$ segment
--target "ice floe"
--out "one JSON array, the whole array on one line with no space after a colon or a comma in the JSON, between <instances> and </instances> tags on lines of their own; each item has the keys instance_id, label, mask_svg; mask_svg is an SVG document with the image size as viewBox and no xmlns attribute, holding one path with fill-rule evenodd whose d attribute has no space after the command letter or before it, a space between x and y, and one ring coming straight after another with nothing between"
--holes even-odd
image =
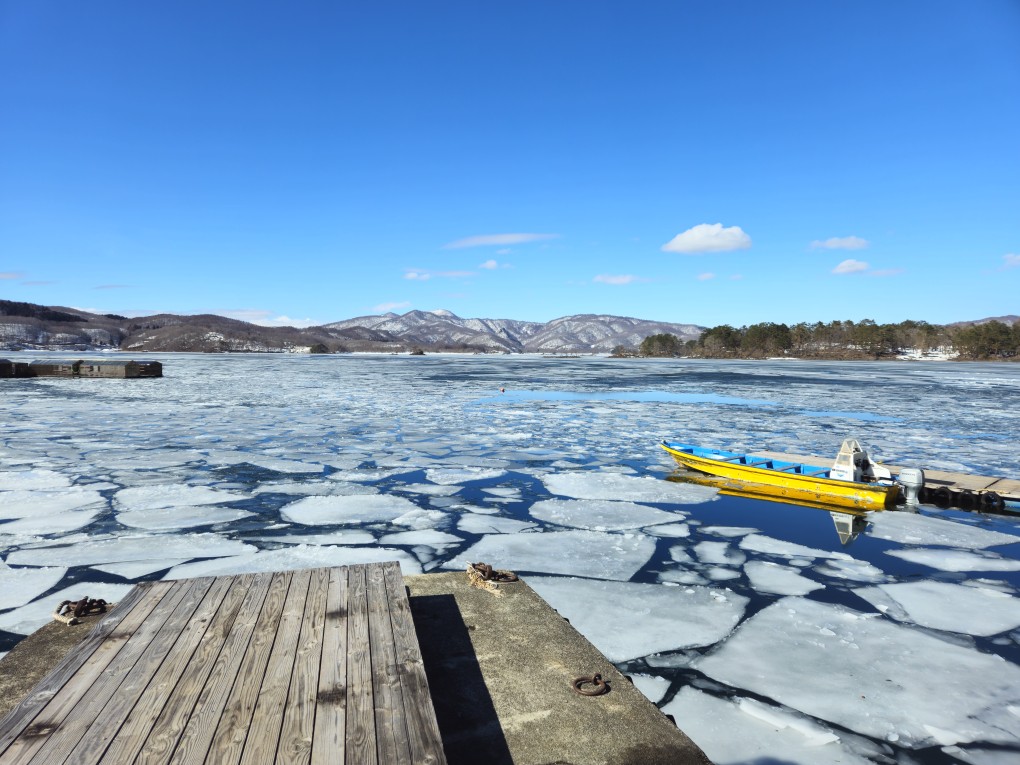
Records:
<instances>
[{"instance_id":1,"label":"ice floe","mask_svg":"<svg viewBox=\"0 0 1020 765\"><path fill-rule=\"evenodd\" d=\"M94 505L105 505L106 501L99 491L89 488L69 487L62 490L29 490L25 489L0 492L0 519L15 519L54 515L72 510L76 510Z\"/></svg>"},{"instance_id":2,"label":"ice floe","mask_svg":"<svg viewBox=\"0 0 1020 765\"><path fill-rule=\"evenodd\" d=\"M64 489L71 486L71 480L62 473L45 469L32 469L20 471L0 471L0 491L16 491L21 490L30 491Z\"/></svg>"},{"instance_id":3,"label":"ice floe","mask_svg":"<svg viewBox=\"0 0 1020 765\"><path fill-rule=\"evenodd\" d=\"M558 577L529 577L526 582L613 662L620 662L654 653L715 643L727 635L743 616L747 598L724 589L700 587L663 587L656 585Z\"/></svg>"},{"instance_id":4,"label":"ice floe","mask_svg":"<svg viewBox=\"0 0 1020 765\"><path fill-rule=\"evenodd\" d=\"M758 534L752 534L743 538L739 544L740 548L750 552L762 553L780 557L793 558L820 558L840 560L849 560L853 557L845 553L811 548L803 545Z\"/></svg>"},{"instance_id":5,"label":"ice floe","mask_svg":"<svg viewBox=\"0 0 1020 765\"><path fill-rule=\"evenodd\" d=\"M242 555L183 564L172 568L163 579L192 578L206 576L223 576L268 571L294 570L308 568L341 566L384 561L398 561L404 575L421 574L422 570L418 560L403 550L381 547L306 546L298 545L277 550L263 551Z\"/></svg>"},{"instance_id":6,"label":"ice floe","mask_svg":"<svg viewBox=\"0 0 1020 765\"><path fill-rule=\"evenodd\" d=\"M463 515L458 519L457 528L461 531L471 534L511 534L536 528L537 524L494 515L486 515L471 513Z\"/></svg>"},{"instance_id":7,"label":"ice floe","mask_svg":"<svg viewBox=\"0 0 1020 765\"><path fill-rule=\"evenodd\" d=\"M930 549L909 549L888 550L885 554L938 570L953 572L976 571L1020 571L1020 560L1004 558L991 552L977 553L944 548Z\"/></svg>"},{"instance_id":8,"label":"ice floe","mask_svg":"<svg viewBox=\"0 0 1020 765\"><path fill-rule=\"evenodd\" d=\"M715 488L670 482L651 477L638 477L609 472L575 472L541 476L544 484L552 494L578 499L600 499L668 504L698 504L712 500L718 494Z\"/></svg>"},{"instance_id":9,"label":"ice floe","mask_svg":"<svg viewBox=\"0 0 1020 765\"><path fill-rule=\"evenodd\" d=\"M823 589L825 585L803 576L798 570L769 561L749 561L744 566L744 571L755 591L784 595L804 595L819 589Z\"/></svg>"},{"instance_id":10,"label":"ice floe","mask_svg":"<svg viewBox=\"0 0 1020 765\"><path fill-rule=\"evenodd\" d=\"M850 560L833 559L835 560L826 560L814 567L815 571L830 578L862 582L884 582L889 579L882 570L867 562L854 559Z\"/></svg>"},{"instance_id":11,"label":"ice floe","mask_svg":"<svg viewBox=\"0 0 1020 765\"><path fill-rule=\"evenodd\" d=\"M281 516L286 520L305 525L333 525L383 522L392 520L418 508L416 504L405 498L391 495L375 494L373 495L321 496L306 497L284 506L281 510Z\"/></svg>"},{"instance_id":12,"label":"ice floe","mask_svg":"<svg viewBox=\"0 0 1020 765\"><path fill-rule=\"evenodd\" d=\"M759 529L748 527L740 527L718 526L703 526L701 530L703 533L717 536L730 537L744 536L751 534L759 533Z\"/></svg>"},{"instance_id":13,"label":"ice floe","mask_svg":"<svg viewBox=\"0 0 1020 765\"><path fill-rule=\"evenodd\" d=\"M458 484L484 480L493 480L506 475L506 471L501 469L481 468L430 468L426 470L426 478L433 483L440 484Z\"/></svg>"},{"instance_id":14,"label":"ice floe","mask_svg":"<svg viewBox=\"0 0 1020 765\"><path fill-rule=\"evenodd\" d=\"M657 704L665 695L670 685L670 681L665 678L658 676L637 673L628 675L636 688L650 701Z\"/></svg>"},{"instance_id":15,"label":"ice floe","mask_svg":"<svg viewBox=\"0 0 1020 765\"><path fill-rule=\"evenodd\" d=\"M674 538L685 538L690 536L690 525L687 523L673 523L669 524L659 525L649 527L646 532L654 536Z\"/></svg>"},{"instance_id":16,"label":"ice floe","mask_svg":"<svg viewBox=\"0 0 1020 765\"><path fill-rule=\"evenodd\" d=\"M115 506L122 511L133 511L148 510L171 507L183 507L224 503L246 499L250 496L245 493L215 489L205 486L192 486L181 484L158 484L121 489L114 496Z\"/></svg>"},{"instance_id":17,"label":"ice floe","mask_svg":"<svg viewBox=\"0 0 1020 765\"><path fill-rule=\"evenodd\" d=\"M434 547L443 545L458 544L464 542L462 538L450 533L428 529L393 533L382 536L379 540L379 544L386 545L417 545Z\"/></svg>"},{"instance_id":18,"label":"ice floe","mask_svg":"<svg viewBox=\"0 0 1020 765\"><path fill-rule=\"evenodd\" d=\"M782 763L786 765L872 765L874 761L851 751L830 731L814 722L790 712L755 702L756 708L746 702L722 699L691 687L685 687L668 703L661 708L663 712L673 716L684 730L716 765L748 765L752 763Z\"/></svg>"},{"instance_id":19,"label":"ice floe","mask_svg":"<svg viewBox=\"0 0 1020 765\"><path fill-rule=\"evenodd\" d=\"M132 580L142 577L147 577L153 574L187 562L190 558L175 558L171 559L153 559L142 561L135 561L119 563L101 564L91 566L91 568L97 570L127 579Z\"/></svg>"},{"instance_id":20,"label":"ice floe","mask_svg":"<svg viewBox=\"0 0 1020 765\"><path fill-rule=\"evenodd\" d=\"M921 581L888 584L858 589L854 592L888 615L902 621L908 621L930 628L980 636L990 636L1020 627L1020 599L991 588L971 587L938 581Z\"/></svg>"},{"instance_id":21,"label":"ice floe","mask_svg":"<svg viewBox=\"0 0 1020 765\"><path fill-rule=\"evenodd\" d=\"M235 508L204 505L197 507L151 508L117 513L117 521L126 526L150 530L166 530L204 526L230 522L253 516L254 513Z\"/></svg>"},{"instance_id":22,"label":"ice floe","mask_svg":"<svg viewBox=\"0 0 1020 765\"><path fill-rule=\"evenodd\" d=\"M918 630L847 608L788 596L748 619L714 652L693 665L717 680L767 696L789 707L864 734L912 748L963 743L977 740L1010 743L1020 742L1020 728L1003 709L1020 703L1020 669L999 657L942 641ZM805 682L805 678L827 678L826 682Z\"/></svg>"},{"instance_id":23,"label":"ice floe","mask_svg":"<svg viewBox=\"0 0 1020 765\"><path fill-rule=\"evenodd\" d=\"M60 582L68 569L61 567L27 568L11 568L0 562L0 611L21 606L29 602Z\"/></svg>"},{"instance_id":24,"label":"ice floe","mask_svg":"<svg viewBox=\"0 0 1020 765\"><path fill-rule=\"evenodd\" d=\"M635 533L608 533L578 530L557 532L506 534L495 534L484 537L445 565L448 569L464 569L469 562L483 561L497 568L517 571L551 573L623 580L628 580L648 561L654 551L654 542L646 535Z\"/></svg>"},{"instance_id":25,"label":"ice floe","mask_svg":"<svg viewBox=\"0 0 1020 765\"><path fill-rule=\"evenodd\" d=\"M331 533L315 534L290 534L270 536L246 537L247 541L257 541L265 544L312 545L351 545L374 544L376 540L374 535L369 531L358 529L343 529Z\"/></svg>"},{"instance_id":26,"label":"ice floe","mask_svg":"<svg viewBox=\"0 0 1020 765\"><path fill-rule=\"evenodd\" d=\"M977 549L1020 542L1020 536L1011 535L952 520L950 518L903 512L881 512L869 514L869 527L865 533L878 538L904 544L914 545L941 546Z\"/></svg>"},{"instance_id":27,"label":"ice floe","mask_svg":"<svg viewBox=\"0 0 1020 765\"><path fill-rule=\"evenodd\" d=\"M610 531L637 528L676 521L675 514L635 503L609 500L543 500L533 503L528 512L535 518L545 522L565 526L601 531Z\"/></svg>"},{"instance_id":28,"label":"ice floe","mask_svg":"<svg viewBox=\"0 0 1020 765\"><path fill-rule=\"evenodd\" d=\"M377 489L362 484L339 481L327 481L318 480L309 482L270 482L262 483L252 491L253 494L278 493L292 495L315 496L363 495L377 493Z\"/></svg>"},{"instance_id":29,"label":"ice floe","mask_svg":"<svg viewBox=\"0 0 1020 765\"><path fill-rule=\"evenodd\" d=\"M174 535L125 536L99 541L84 541L69 545L16 550L7 556L7 564L37 566L77 566L130 561L143 561L160 558L175 557L190 559L234 555L256 549L250 545L210 533Z\"/></svg>"},{"instance_id":30,"label":"ice floe","mask_svg":"<svg viewBox=\"0 0 1020 765\"><path fill-rule=\"evenodd\" d=\"M738 550L734 550L727 542L702 541L694 546L694 552L702 563L719 565L736 566L743 564L746 559L746 555Z\"/></svg>"},{"instance_id":31,"label":"ice floe","mask_svg":"<svg viewBox=\"0 0 1020 765\"><path fill-rule=\"evenodd\" d=\"M64 533L80 529L91 523L100 512L99 508L94 510L76 510L48 515L25 517L16 520L5 522L0 522L0 531L11 534L20 534L27 533L45 535Z\"/></svg>"}]
</instances>

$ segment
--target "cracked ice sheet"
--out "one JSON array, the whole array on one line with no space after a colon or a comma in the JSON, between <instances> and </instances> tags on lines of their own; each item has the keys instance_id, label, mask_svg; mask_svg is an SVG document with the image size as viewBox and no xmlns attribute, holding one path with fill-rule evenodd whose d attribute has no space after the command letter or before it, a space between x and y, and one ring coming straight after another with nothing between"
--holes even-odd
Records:
<instances>
[{"instance_id":1,"label":"cracked ice sheet","mask_svg":"<svg viewBox=\"0 0 1020 765\"><path fill-rule=\"evenodd\" d=\"M981 554L958 550L941 548L939 549L915 549L887 550L885 554L935 569L952 572L979 571L1020 571L1020 560L1002 558L992 553Z\"/></svg>"},{"instance_id":2,"label":"cracked ice sheet","mask_svg":"<svg viewBox=\"0 0 1020 765\"><path fill-rule=\"evenodd\" d=\"M755 591L784 595L804 595L815 590L824 589L824 585L800 574L798 570L767 561L750 561L744 567L744 571Z\"/></svg>"},{"instance_id":3,"label":"cracked ice sheet","mask_svg":"<svg viewBox=\"0 0 1020 765\"><path fill-rule=\"evenodd\" d=\"M527 582L533 589L587 638L612 662L621 662L655 653L711 644L723 639L741 619L748 599L728 590L703 587L664 587L659 585L554 577L528 577ZM607 618L605 604L612 604L612 618Z\"/></svg>"},{"instance_id":4,"label":"cracked ice sheet","mask_svg":"<svg viewBox=\"0 0 1020 765\"><path fill-rule=\"evenodd\" d=\"M647 699L653 703L658 703L665 695L671 683L668 679L661 677L636 673L628 675L634 685Z\"/></svg>"},{"instance_id":5,"label":"cracked ice sheet","mask_svg":"<svg viewBox=\"0 0 1020 765\"><path fill-rule=\"evenodd\" d=\"M133 586L129 584L116 584L89 582L78 582L73 585L4 614L0 614L0 629L27 636L52 621L52 613L63 600L78 600L85 596L105 600L109 603L118 602Z\"/></svg>"},{"instance_id":6,"label":"cracked ice sheet","mask_svg":"<svg viewBox=\"0 0 1020 765\"><path fill-rule=\"evenodd\" d=\"M149 530L169 530L210 525L230 522L253 516L252 512L226 507L193 507L156 508L117 513L117 520L124 526Z\"/></svg>"},{"instance_id":7,"label":"cracked ice sheet","mask_svg":"<svg viewBox=\"0 0 1020 765\"><path fill-rule=\"evenodd\" d=\"M171 507L218 504L251 498L247 493L219 490L203 486L194 486L179 484L159 484L127 488L117 492L114 497L117 508L123 511L137 511Z\"/></svg>"},{"instance_id":8,"label":"cracked ice sheet","mask_svg":"<svg viewBox=\"0 0 1020 765\"><path fill-rule=\"evenodd\" d=\"M403 575L422 574L422 569L418 560L403 550L382 547L300 546L270 551L261 551L249 554L183 564L173 568L164 576L165 580L211 576L222 576L272 571L294 570L308 568L330 567L389 561L399 562Z\"/></svg>"},{"instance_id":9,"label":"cracked ice sheet","mask_svg":"<svg viewBox=\"0 0 1020 765\"><path fill-rule=\"evenodd\" d=\"M881 611L901 621L909 621L929 628L980 636L990 636L1020 627L1020 600L998 590L932 581L921 581L882 585L854 590L856 594L869 602Z\"/></svg>"},{"instance_id":10,"label":"cracked ice sheet","mask_svg":"<svg viewBox=\"0 0 1020 765\"><path fill-rule=\"evenodd\" d=\"M417 505L405 498L392 495L376 494L363 495L333 496L319 496L307 497L284 506L280 511L282 517L286 520L304 525L331 525L382 522L391 521L405 514L418 509Z\"/></svg>"},{"instance_id":11,"label":"cracked ice sheet","mask_svg":"<svg viewBox=\"0 0 1020 765\"><path fill-rule=\"evenodd\" d=\"M655 542L645 535L632 533L623 534L586 531L573 531L488 535L442 567L455 570L464 569L471 561L485 561L496 568L621 580L628 580L648 562L655 550Z\"/></svg>"},{"instance_id":12,"label":"cracked ice sheet","mask_svg":"<svg viewBox=\"0 0 1020 765\"><path fill-rule=\"evenodd\" d=\"M901 544L941 546L975 549L1020 542L1020 537L974 526L947 518L904 512L881 512L869 514L870 525L865 533L876 538L897 542Z\"/></svg>"},{"instance_id":13,"label":"cracked ice sheet","mask_svg":"<svg viewBox=\"0 0 1020 765\"><path fill-rule=\"evenodd\" d=\"M541 476L541 480L552 494L578 499L600 499L669 504L700 504L717 498L717 490L713 488L687 484L680 484L650 477L638 477L609 472L573 472Z\"/></svg>"},{"instance_id":14,"label":"cracked ice sheet","mask_svg":"<svg viewBox=\"0 0 1020 765\"><path fill-rule=\"evenodd\" d=\"M13 569L0 562L0 611L21 606L29 602L57 584L66 573L67 569L63 567L43 568L21 568Z\"/></svg>"},{"instance_id":15,"label":"cracked ice sheet","mask_svg":"<svg viewBox=\"0 0 1020 765\"><path fill-rule=\"evenodd\" d=\"M1020 741L1020 726L1006 708L1020 704L1020 670L999 657L945 642L915 629L841 606L815 602L799 597L786 597L744 622L718 650L691 665L717 680L764 695L796 710L870 736L912 748L982 741L1013 743Z\"/></svg>"},{"instance_id":16,"label":"cracked ice sheet","mask_svg":"<svg viewBox=\"0 0 1020 765\"><path fill-rule=\"evenodd\" d=\"M599 531L608 531L630 529L673 522L678 519L675 514L630 502L606 500L543 500L534 503L529 510L532 516L547 523Z\"/></svg>"},{"instance_id":17,"label":"cracked ice sheet","mask_svg":"<svg viewBox=\"0 0 1020 765\"><path fill-rule=\"evenodd\" d=\"M760 709L749 706L746 700L736 703L718 698L690 687L685 687L661 710L676 719L683 729L716 765L742 765L773 762L789 765L872 765L873 761L850 751L818 724L777 708L754 702Z\"/></svg>"},{"instance_id":18,"label":"cracked ice sheet","mask_svg":"<svg viewBox=\"0 0 1020 765\"><path fill-rule=\"evenodd\" d=\"M77 566L134 561L143 561L173 557L189 559L235 555L256 549L250 545L209 533L199 534L137 536L125 536L99 541L82 541L68 546L25 549L12 552L7 557L8 564L35 566L62 565L67 566Z\"/></svg>"}]
</instances>

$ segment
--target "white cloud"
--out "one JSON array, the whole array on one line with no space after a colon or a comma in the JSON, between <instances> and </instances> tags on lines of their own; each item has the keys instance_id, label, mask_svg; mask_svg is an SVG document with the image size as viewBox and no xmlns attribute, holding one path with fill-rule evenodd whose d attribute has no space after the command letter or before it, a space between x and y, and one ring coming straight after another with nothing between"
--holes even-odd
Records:
<instances>
[{"instance_id":1,"label":"white cloud","mask_svg":"<svg viewBox=\"0 0 1020 765\"><path fill-rule=\"evenodd\" d=\"M706 273L699 274L696 278L701 281L705 281L709 280L714 279L716 275L710 272L704 272Z\"/></svg>"},{"instance_id":2,"label":"white cloud","mask_svg":"<svg viewBox=\"0 0 1020 765\"><path fill-rule=\"evenodd\" d=\"M834 237L824 240L813 240L810 245L812 249L829 249L858 250L867 248L870 244L868 240L855 236L849 236L845 237Z\"/></svg>"},{"instance_id":3,"label":"white cloud","mask_svg":"<svg viewBox=\"0 0 1020 765\"><path fill-rule=\"evenodd\" d=\"M502 248L498 250L497 249L495 254L500 255L507 255L511 253L512 252L511 248Z\"/></svg>"},{"instance_id":4,"label":"white cloud","mask_svg":"<svg viewBox=\"0 0 1020 765\"><path fill-rule=\"evenodd\" d=\"M412 304L408 301L404 301L402 302L392 302L384 303L374 306L371 310L377 313L386 313L400 309L409 308Z\"/></svg>"},{"instance_id":5,"label":"white cloud","mask_svg":"<svg viewBox=\"0 0 1020 765\"><path fill-rule=\"evenodd\" d=\"M860 272L868 270L870 266L867 262L860 261L852 259L848 259L843 261L834 268L832 273L837 274L846 274Z\"/></svg>"},{"instance_id":6,"label":"white cloud","mask_svg":"<svg viewBox=\"0 0 1020 765\"><path fill-rule=\"evenodd\" d=\"M406 271L403 278L410 280L426 281L434 277L443 278L466 278L478 275L472 271L428 271L417 269Z\"/></svg>"},{"instance_id":7,"label":"white cloud","mask_svg":"<svg viewBox=\"0 0 1020 765\"><path fill-rule=\"evenodd\" d=\"M725 227L720 223L714 224L699 224L677 235L661 247L661 251L688 254L712 252L723 252L751 248L751 238L739 226Z\"/></svg>"},{"instance_id":8,"label":"white cloud","mask_svg":"<svg viewBox=\"0 0 1020 765\"><path fill-rule=\"evenodd\" d=\"M742 274L734 274L729 277L731 281L732 280L741 280L744 278Z\"/></svg>"},{"instance_id":9,"label":"white cloud","mask_svg":"<svg viewBox=\"0 0 1020 765\"><path fill-rule=\"evenodd\" d=\"M271 311L259 309L236 309L232 310L211 311L214 314L266 327L307 327L321 325L321 321L311 318L298 319L289 317L285 315L276 315Z\"/></svg>"},{"instance_id":10,"label":"white cloud","mask_svg":"<svg viewBox=\"0 0 1020 765\"><path fill-rule=\"evenodd\" d=\"M24 274L17 272L0 272L0 280L14 280L22 278Z\"/></svg>"},{"instance_id":11,"label":"white cloud","mask_svg":"<svg viewBox=\"0 0 1020 765\"><path fill-rule=\"evenodd\" d=\"M614 275L602 274L594 277L592 282L614 285L623 285L646 280L634 275Z\"/></svg>"},{"instance_id":12,"label":"white cloud","mask_svg":"<svg viewBox=\"0 0 1020 765\"><path fill-rule=\"evenodd\" d=\"M1020 254L1011 253L1003 255L1003 268L1007 269L1020 267Z\"/></svg>"},{"instance_id":13,"label":"white cloud","mask_svg":"<svg viewBox=\"0 0 1020 765\"><path fill-rule=\"evenodd\" d=\"M481 269L494 270L500 267L497 261L493 259L491 259L484 262L477 267Z\"/></svg>"},{"instance_id":14,"label":"white cloud","mask_svg":"<svg viewBox=\"0 0 1020 765\"><path fill-rule=\"evenodd\" d=\"M558 238L559 234L527 233L511 233L509 234L496 234L472 236L457 240L444 245L444 249L455 249L484 246L502 246L527 243Z\"/></svg>"}]
</instances>

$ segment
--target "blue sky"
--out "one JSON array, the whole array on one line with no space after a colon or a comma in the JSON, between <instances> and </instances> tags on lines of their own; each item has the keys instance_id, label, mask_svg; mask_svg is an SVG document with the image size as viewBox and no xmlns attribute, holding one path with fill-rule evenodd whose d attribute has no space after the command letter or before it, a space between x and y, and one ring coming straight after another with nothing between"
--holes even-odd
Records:
<instances>
[{"instance_id":1,"label":"blue sky","mask_svg":"<svg viewBox=\"0 0 1020 765\"><path fill-rule=\"evenodd\" d=\"M0 298L126 314L211 312L264 323L316 324L388 311L448 309L462 316L543 321L573 313L603 313L707 325L847 319L955 321L1020 312L1020 3L1015 0L749 0L441 2L71 2L0 0Z\"/></svg>"}]
</instances>

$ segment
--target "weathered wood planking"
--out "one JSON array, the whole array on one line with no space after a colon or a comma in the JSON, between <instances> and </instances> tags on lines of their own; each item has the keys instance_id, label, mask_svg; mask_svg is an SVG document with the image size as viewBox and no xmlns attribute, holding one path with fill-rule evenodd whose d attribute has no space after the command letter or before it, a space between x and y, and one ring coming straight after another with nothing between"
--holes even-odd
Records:
<instances>
[{"instance_id":1,"label":"weathered wood planking","mask_svg":"<svg viewBox=\"0 0 1020 765\"><path fill-rule=\"evenodd\" d=\"M398 563L381 563L356 566L140 584L0 723L0 763L65 763L263 763L365 765L445 765L445 758Z\"/></svg>"}]
</instances>

